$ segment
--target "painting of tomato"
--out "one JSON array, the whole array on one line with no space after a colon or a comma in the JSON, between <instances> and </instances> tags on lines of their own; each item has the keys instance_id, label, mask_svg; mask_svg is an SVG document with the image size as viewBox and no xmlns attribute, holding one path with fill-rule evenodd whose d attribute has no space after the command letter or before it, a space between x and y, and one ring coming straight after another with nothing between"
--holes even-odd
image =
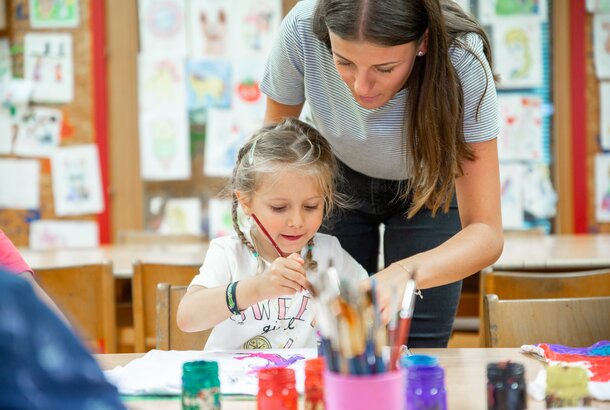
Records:
<instances>
[{"instance_id":1,"label":"painting of tomato","mask_svg":"<svg viewBox=\"0 0 610 410\"><path fill-rule=\"evenodd\" d=\"M250 102L256 102L259 98L261 93L259 87L258 82L251 79L246 79L237 85L237 92L239 96L243 101Z\"/></svg>"}]
</instances>

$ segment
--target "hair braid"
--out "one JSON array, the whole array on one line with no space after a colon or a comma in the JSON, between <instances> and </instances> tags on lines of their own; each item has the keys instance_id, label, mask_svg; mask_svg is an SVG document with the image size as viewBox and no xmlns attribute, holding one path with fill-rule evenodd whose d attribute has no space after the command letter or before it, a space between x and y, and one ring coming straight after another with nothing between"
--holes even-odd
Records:
<instances>
[{"instance_id":1,"label":"hair braid","mask_svg":"<svg viewBox=\"0 0 610 410\"><path fill-rule=\"evenodd\" d=\"M246 237L239 225L238 218L237 210L238 206L238 202L237 197L233 193L232 208L231 214L233 226L240 240L252 253L256 258L258 263L257 270L257 274L262 273L264 269L264 262L260 254L253 245Z\"/></svg>"},{"instance_id":2,"label":"hair braid","mask_svg":"<svg viewBox=\"0 0 610 410\"><path fill-rule=\"evenodd\" d=\"M312 251L314 244L313 236L308 242L307 245L307 251L304 263L304 266L305 270L317 271L318 263L313 258Z\"/></svg>"}]
</instances>

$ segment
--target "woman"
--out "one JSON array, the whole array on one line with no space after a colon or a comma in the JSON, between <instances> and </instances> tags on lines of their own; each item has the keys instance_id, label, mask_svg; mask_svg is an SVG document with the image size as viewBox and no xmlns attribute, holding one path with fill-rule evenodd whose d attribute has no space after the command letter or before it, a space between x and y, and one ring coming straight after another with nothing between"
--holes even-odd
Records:
<instances>
[{"instance_id":1,"label":"woman","mask_svg":"<svg viewBox=\"0 0 610 410\"><path fill-rule=\"evenodd\" d=\"M270 55L261 88L267 96L266 122L275 122L286 116L299 116L306 101L310 111L310 120L329 141L340 162L345 180L342 190L356 197L358 208L334 215L328 223L328 232L338 237L343 247L370 272L376 272L380 224L384 224L384 259L386 267L376 274L382 301L387 307L392 289L400 289L399 297L411 272L416 268L418 285L423 291L423 299L417 300L408 343L410 347L443 347L447 345L459 299L462 279L491 264L500 256L503 247L498 162L496 140L499 130L497 103L488 39L481 27L450 0L318 0L303 0L284 18L278 38Z\"/></svg>"}]
</instances>

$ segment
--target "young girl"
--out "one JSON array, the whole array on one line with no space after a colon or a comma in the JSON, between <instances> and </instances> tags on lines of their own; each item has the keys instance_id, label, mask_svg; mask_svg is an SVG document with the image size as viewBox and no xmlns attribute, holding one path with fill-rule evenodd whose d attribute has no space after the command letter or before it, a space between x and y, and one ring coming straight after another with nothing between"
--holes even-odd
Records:
<instances>
[{"instance_id":1,"label":"young girl","mask_svg":"<svg viewBox=\"0 0 610 410\"><path fill-rule=\"evenodd\" d=\"M178 309L177 322L182 331L193 332L214 328L204 349L239 349L316 347L309 280L307 276L328 268L330 261L340 274L358 280L368 277L365 269L343 250L335 237L317 233L325 215L345 200L335 192L336 163L329 144L315 129L297 119L287 118L276 124L261 129L239 151L230 187L233 199L232 216L237 235L219 238L212 240L199 274L193 280ZM239 204L250 223L241 227L236 213Z\"/></svg>"}]
</instances>

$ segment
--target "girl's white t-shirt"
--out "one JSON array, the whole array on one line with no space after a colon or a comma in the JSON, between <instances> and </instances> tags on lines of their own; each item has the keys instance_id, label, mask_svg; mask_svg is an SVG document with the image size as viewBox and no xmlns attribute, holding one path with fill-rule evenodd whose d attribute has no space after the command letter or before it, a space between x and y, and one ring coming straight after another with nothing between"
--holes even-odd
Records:
<instances>
[{"instance_id":1,"label":"girl's white t-shirt","mask_svg":"<svg viewBox=\"0 0 610 410\"><path fill-rule=\"evenodd\" d=\"M316 347L314 313L311 293L307 291L261 301L242 311L241 323L230 317L215 326L205 346L205 350L257 349ZM234 235L212 240L199 273L194 278L189 286L220 287L225 288L229 283L250 277L255 276L257 271L257 261L249 249ZM337 237L319 233L314 236L313 258L318 264L318 271L328 269L331 260L339 275L360 280L368 277L366 270L342 248ZM238 283L235 295L238 301L240 288ZM224 302L218 309L229 310ZM305 248L302 253L303 258L307 252ZM307 272L308 276L317 272ZM266 261L266 268L270 265Z\"/></svg>"}]
</instances>

